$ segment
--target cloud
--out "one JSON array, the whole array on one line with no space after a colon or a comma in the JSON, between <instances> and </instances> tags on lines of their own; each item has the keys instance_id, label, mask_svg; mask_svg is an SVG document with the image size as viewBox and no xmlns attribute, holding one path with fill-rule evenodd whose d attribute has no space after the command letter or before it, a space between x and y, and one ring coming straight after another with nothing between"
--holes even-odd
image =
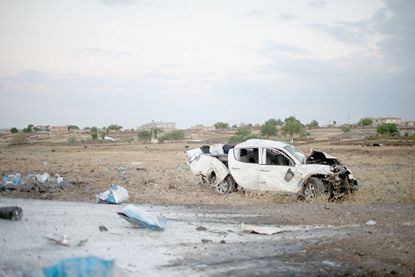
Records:
<instances>
[{"instance_id":1,"label":"cloud","mask_svg":"<svg viewBox=\"0 0 415 277\"><path fill-rule=\"evenodd\" d=\"M296 18L297 16L295 14L289 13L280 13L279 15L275 17L275 19L285 21L290 21Z\"/></svg>"},{"instance_id":2,"label":"cloud","mask_svg":"<svg viewBox=\"0 0 415 277\"><path fill-rule=\"evenodd\" d=\"M374 30L380 33L384 37L378 42L378 46L386 61L388 62L408 69L415 70L415 38L413 29L415 25L415 2L411 0L396 0L392 1L386 1L386 7L379 10L374 16L371 22Z\"/></svg>"},{"instance_id":3,"label":"cloud","mask_svg":"<svg viewBox=\"0 0 415 277\"><path fill-rule=\"evenodd\" d=\"M131 55L131 53L127 51L121 51L111 50L99 48L84 48L82 49L77 51L77 53L89 55L99 55L118 56L127 56Z\"/></svg>"},{"instance_id":4,"label":"cloud","mask_svg":"<svg viewBox=\"0 0 415 277\"><path fill-rule=\"evenodd\" d=\"M135 3L135 0L100 0L101 3L107 6L111 6L124 5L130 5Z\"/></svg>"},{"instance_id":5,"label":"cloud","mask_svg":"<svg viewBox=\"0 0 415 277\"><path fill-rule=\"evenodd\" d=\"M263 50L264 52L269 53L277 53L296 54L305 54L309 53L309 52L303 49L290 45L282 43L270 42L268 42L265 47L265 50Z\"/></svg>"},{"instance_id":6,"label":"cloud","mask_svg":"<svg viewBox=\"0 0 415 277\"><path fill-rule=\"evenodd\" d=\"M248 11L243 15L248 16L257 17L261 17L265 16L265 12L261 10L257 9L253 9Z\"/></svg>"},{"instance_id":7,"label":"cloud","mask_svg":"<svg viewBox=\"0 0 415 277\"><path fill-rule=\"evenodd\" d=\"M308 2L307 5L312 8L324 8L328 3L328 1L322 0L315 0Z\"/></svg>"},{"instance_id":8,"label":"cloud","mask_svg":"<svg viewBox=\"0 0 415 277\"><path fill-rule=\"evenodd\" d=\"M333 25L323 24L314 24L310 25L311 28L319 30L325 33L336 40L343 42L354 43L359 43L366 42L369 38L367 37L371 34L369 30L363 27L364 24L352 23L347 23L345 22L343 23L340 22Z\"/></svg>"}]
</instances>

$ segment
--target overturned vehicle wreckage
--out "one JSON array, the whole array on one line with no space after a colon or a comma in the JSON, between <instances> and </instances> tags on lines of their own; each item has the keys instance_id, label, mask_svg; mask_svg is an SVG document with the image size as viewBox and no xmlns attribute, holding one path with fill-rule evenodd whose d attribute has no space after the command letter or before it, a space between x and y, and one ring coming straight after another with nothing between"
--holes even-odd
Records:
<instances>
[{"instance_id":1,"label":"overturned vehicle wreckage","mask_svg":"<svg viewBox=\"0 0 415 277\"><path fill-rule=\"evenodd\" d=\"M248 190L271 191L283 193L297 194L301 198L313 198L319 195L327 195L330 200L340 199L344 195L357 190L357 181L353 176L350 170L344 166L334 157L324 152L313 150L307 157L292 145L282 142L258 139L251 139L234 146L225 144L217 144L193 149L186 151L187 162L193 174L202 176L202 180L213 186L218 193L223 194L242 189Z\"/></svg>"}]
</instances>

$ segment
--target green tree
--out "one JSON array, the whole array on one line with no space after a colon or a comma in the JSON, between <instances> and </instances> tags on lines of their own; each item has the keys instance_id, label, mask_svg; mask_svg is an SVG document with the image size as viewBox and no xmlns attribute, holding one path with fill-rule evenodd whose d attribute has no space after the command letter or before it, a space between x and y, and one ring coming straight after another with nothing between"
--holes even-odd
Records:
<instances>
[{"instance_id":1,"label":"green tree","mask_svg":"<svg viewBox=\"0 0 415 277\"><path fill-rule=\"evenodd\" d=\"M391 123L383 123L377 127L377 133L381 134L382 135L395 135L399 133L399 131L396 125L397 124Z\"/></svg>"},{"instance_id":2,"label":"green tree","mask_svg":"<svg viewBox=\"0 0 415 277\"><path fill-rule=\"evenodd\" d=\"M317 128L319 127L319 123L315 120L311 121L309 124L305 125L309 128Z\"/></svg>"},{"instance_id":3,"label":"green tree","mask_svg":"<svg viewBox=\"0 0 415 277\"><path fill-rule=\"evenodd\" d=\"M215 129L227 129L229 128L229 124L224 122L218 122L214 124Z\"/></svg>"},{"instance_id":4,"label":"green tree","mask_svg":"<svg viewBox=\"0 0 415 277\"><path fill-rule=\"evenodd\" d=\"M67 127L68 131L73 130L79 130L79 127L75 125L68 125Z\"/></svg>"},{"instance_id":5,"label":"green tree","mask_svg":"<svg viewBox=\"0 0 415 277\"><path fill-rule=\"evenodd\" d=\"M15 127L14 127L10 129L10 132L14 134L14 133L18 133L18 129Z\"/></svg>"},{"instance_id":6,"label":"green tree","mask_svg":"<svg viewBox=\"0 0 415 277\"><path fill-rule=\"evenodd\" d=\"M91 130L91 136L94 141L97 140L98 136L98 128L96 127L92 127Z\"/></svg>"},{"instance_id":7,"label":"green tree","mask_svg":"<svg viewBox=\"0 0 415 277\"><path fill-rule=\"evenodd\" d=\"M122 129L124 128L120 125L116 124L113 124L109 125L107 129L109 130L113 130L117 131Z\"/></svg>"},{"instance_id":8,"label":"green tree","mask_svg":"<svg viewBox=\"0 0 415 277\"><path fill-rule=\"evenodd\" d=\"M252 132L250 128L246 127L240 127L236 129L235 135L231 136L228 141L229 143L234 144L242 142L252 138L255 138L256 136L252 134Z\"/></svg>"},{"instance_id":9,"label":"green tree","mask_svg":"<svg viewBox=\"0 0 415 277\"><path fill-rule=\"evenodd\" d=\"M268 138L272 136L276 136L278 131L276 127L277 125L277 120L273 119L268 119L261 127L261 135L264 136L268 137Z\"/></svg>"},{"instance_id":10,"label":"green tree","mask_svg":"<svg viewBox=\"0 0 415 277\"><path fill-rule=\"evenodd\" d=\"M281 119L277 119L276 122L276 126L283 126L284 124L284 123Z\"/></svg>"},{"instance_id":11,"label":"green tree","mask_svg":"<svg viewBox=\"0 0 415 277\"><path fill-rule=\"evenodd\" d=\"M297 119L293 116L290 116L284 120L284 126L282 127L282 131L284 135L289 135L291 139L292 141L294 137L296 135L302 135L306 134L305 130L304 129L304 125Z\"/></svg>"},{"instance_id":12,"label":"green tree","mask_svg":"<svg viewBox=\"0 0 415 277\"><path fill-rule=\"evenodd\" d=\"M33 130L34 125L33 124L29 124L26 128L23 129L23 132L27 133L31 133Z\"/></svg>"},{"instance_id":13,"label":"green tree","mask_svg":"<svg viewBox=\"0 0 415 277\"><path fill-rule=\"evenodd\" d=\"M370 118L363 118L359 120L358 125L362 127L369 126L371 126L373 124L373 120Z\"/></svg>"},{"instance_id":14,"label":"green tree","mask_svg":"<svg viewBox=\"0 0 415 277\"><path fill-rule=\"evenodd\" d=\"M137 133L139 139L147 141L150 141L152 137L151 131L147 130L142 130L138 131L138 135Z\"/></svg>"}]
</instances>

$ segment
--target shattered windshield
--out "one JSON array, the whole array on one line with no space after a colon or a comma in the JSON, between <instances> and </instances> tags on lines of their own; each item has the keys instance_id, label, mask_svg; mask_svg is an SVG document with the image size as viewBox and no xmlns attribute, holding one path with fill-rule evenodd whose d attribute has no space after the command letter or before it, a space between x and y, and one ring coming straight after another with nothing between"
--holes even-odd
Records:
<instances>
[{"instance_id":1,"label":"shattered windshield","mask_svg":"<svg viewBox=\"0 0 415 277\"><path fill-rule=\"evenodd\" d=\"M290 153L292 155L302 164L306 163L305 162L305 155L296 149L294 146L287 144L288 145L284 146L284 149Z\"/></svg>"}]
</instances>

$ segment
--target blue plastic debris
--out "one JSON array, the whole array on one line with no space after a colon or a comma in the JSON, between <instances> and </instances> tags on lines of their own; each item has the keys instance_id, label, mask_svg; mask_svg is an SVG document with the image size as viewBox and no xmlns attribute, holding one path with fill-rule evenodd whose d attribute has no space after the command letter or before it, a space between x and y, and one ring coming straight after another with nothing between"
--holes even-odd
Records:
<instances>
[{"instance_id":1,"label":"blue plastic debris","mask_svg":"<svg viewBox=\"0 0 415 277\"><path fill-rule=\"evenodd\" d=\"M85 257L81 257L66 259L59 262L51 266L43 268L43 272L44 276L49 277L60 277L69 276L73 277L88 276L96 276L111 277L113 274L113 260L105 260L97 257L91 256L87 256Z\"/></svg>"},{"instance_id":2,"label":"blue plastic debris","mask_svg":"<svg viewBox=\"0 0 415 277\"><path fill-rule=\"evenodd\" d=\"M2 183L3 185L10 184L15 185L13 186L18 186L22 184L23 183L22 181L21 174L19 173L14 174L16 175L7 175L2 177Z\"/></svg>"},{"instance_id":3,"label":"blue plastic debris","mask_svg":"<svg viewBox=\"0 0 415 277\"><path fill-rule=\"evenodd\" d=\"M156 216L147 212L143 209L139 207L133 205L129 205L124 208L122 212L116 213L119 215L130 223L136 225L140 227L149 229L154 230L162 230L166 227L167 219L163 216Z\"/></svg>"},{"instance_id":4,"label":"blue plastic debris","mask_svg":"<svg viewBox=\"0 0 415 277\"><path fill-rule=\"evenodd\" d=\"M101 193L96 196L96 201L99 203L120 204L128 200L128 192L125 188L121 186L116 184L112 184L110 190Z\"/></svg>"},{"instance_id":5,"label":"blue plastic debris","mask_svg":"<svg viewBox=\"0 0 415 277\"><path fill-rule=\"evenodd\" d=\"M18 186L22 184L22 179L20 173L18 173L14 175L11 179L12 183L16 186Z\"/></svg>"}]
</instances>

